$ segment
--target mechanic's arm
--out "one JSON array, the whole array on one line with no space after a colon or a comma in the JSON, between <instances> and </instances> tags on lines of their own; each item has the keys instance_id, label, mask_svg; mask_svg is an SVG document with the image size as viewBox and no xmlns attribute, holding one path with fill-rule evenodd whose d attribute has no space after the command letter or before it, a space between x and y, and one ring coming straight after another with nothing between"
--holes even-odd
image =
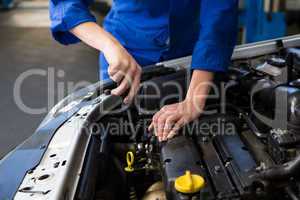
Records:
<instances>
[{"instance_id":1,"label":"mechanic's arm","mask_svg":"<svg viewBox=\"0 0 300 200\"><path fill-rule=\"evenodd\" d=\"M152 122L148 129L153 129L160 141L173 137L181 127L199 117L205 104L206 97L209 91L209 86L212 80L214 72L225 72L230 63L231 57L236 40L238 29L237 25L238 13L238 0L217 0L213 1L209 0L201 0L200 17L200 31L199 38L195 46L192 58L191 68L194 72L193 73L192 78L186 98L183 102L165 106L157 113L153 117Z\"/></svg>"},{"instance_id":2,"label":"mechanic's arm","mask_svg":"<svg viewBox=\"0 0 300 200\"><path fill-rule=\"evenodd\" d=\"M130 88L128 95L125 97L124 102L128 103L132 100L138 89L140 80L141 69L135 60L111 34L106 31L95 22L96 21L89 11L88 6L92 1L90 0L50 0L50 8L51 30L53 37L62 44L72 44L80 41L80 40L103 53L109 65L108 71L110 78L120 85L112 91L113 94L120 95L122 94Z\"/></svg>"},{"instance_id":3,"label":"mechanic's arm","mask_svg":"<svg viewBox=\"0 0 300 200\"><path fill-rule=\"evenodd\" d=\"M138 90L140 82L141 68L135 60L117 40L113 36L98 25L93 22L88 22L79 25L69 30L76 36L88 45L97 49L103 53L109 65L108 72L111 79L116 82L120 85L118 87L112 90L112 94L119 95L123 94L125 92L130 88L128 95L124 98L124 103L130 103L134 97Z\"/></svg>"}]
</instances>

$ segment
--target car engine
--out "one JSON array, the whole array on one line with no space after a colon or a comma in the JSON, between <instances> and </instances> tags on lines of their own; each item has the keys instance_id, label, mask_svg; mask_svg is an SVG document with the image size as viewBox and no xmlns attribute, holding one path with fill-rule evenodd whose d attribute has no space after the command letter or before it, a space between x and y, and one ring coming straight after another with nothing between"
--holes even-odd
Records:
<instances>
[{"instance_id":1,"label":"car engine","mask_svg":"<svg viewBox=\"0 0 300 200\"><path fill-rule=\"evenodd\" d=\"M164 105L182 100L187 89L189 77L192 72L186 69L176 68L163 68L157 67L155 71L144 73L142 86L136 100L137 104L124 108L118 107L118 112L109 113L95 125L94 132L85 160L82 175L76 194L76 199L130 199L150 199L157 200L170 199L174 200L219 199L290 199L295 200L300 198L300 184L299 180L300 168L300 48L284 48L278 40L278 52L247 59L234 59L227 74L217 74L215 78L215 88L211 92L214 98L209 98L206 105L205 111L200 118L182 128L177 136L165 142L158 142L157 138L147 130L154 112ZM183 176L192 181L188 185L192 191L182 192L175 186L175 182ZM193 180L191 174L201 176L204 182L199 190L193 192ZM214 91L219 91L219 95L215 95ZM178 92L178 84L182 92ZM104 92L109 94L109 89ZM158 90L160 95L156 96Z\"/></svg>"},{"instance_id":2,"label":"car engine","mask_svg":"<svg viewBox=\"0 0 300 200\"><path fill-rule=\"evenodd\" d=\"M189 69L191 58L188 57L167 61L143 68L140 90L131 105L123 105L123 97L112 95L111 91L116 85L110 81L94 84L73 93L57 104L48 114L32 136L0 161L0 199L37 200L151 200L252 200L256 199L271 200L300 200L300 41L300 35L235 47L228 73L216 73L205 107L200 117L181 128L176 136L164 142L159 142L154 133L148 129L154 114L166 105L184 100L193 71Z\"/></svg>"}]
</instances>

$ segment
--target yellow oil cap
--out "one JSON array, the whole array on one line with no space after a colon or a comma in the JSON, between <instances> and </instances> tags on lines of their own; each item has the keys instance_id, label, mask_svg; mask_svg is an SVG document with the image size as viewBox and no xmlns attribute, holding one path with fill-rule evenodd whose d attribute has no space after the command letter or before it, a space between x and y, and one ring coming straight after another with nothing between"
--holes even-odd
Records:
<instances>
[{"instance_id":1,"label":"yellow oil cap","mask_svg":"<svg viewBox=\"0 0 300 200\"><path fill-rule=\"evenodd\" d=\"M191 172L186 170L185 175L176 178L175 183L175 189L179 192L187 194L190 194L198 192L204 187L205 183L205 181L203 177L195 174L191 174Z\"/></svg>"}]
</instances>

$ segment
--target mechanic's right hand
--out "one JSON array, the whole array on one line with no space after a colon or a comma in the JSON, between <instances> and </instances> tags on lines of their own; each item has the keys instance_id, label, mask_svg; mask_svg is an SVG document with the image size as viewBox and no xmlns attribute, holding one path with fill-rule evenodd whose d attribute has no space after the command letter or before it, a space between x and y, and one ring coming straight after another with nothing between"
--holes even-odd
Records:
<instances>
[{"instance_id":1,"label":"mechanic's right hand","mask_svg":"<svg viewBox=\"0 0 300 200\"><path fill-rule=\"evenodd\" d=\"M118 83L118 87L112 90L112 94L117 95L121 95L125 93L129 89L128 95L124 99L124 103L128 104L131 102L138 91L140 83L141 72L141 68L135 60L119 42L114 40L108 45L107 45L103 52L106 59L109 65L108 70L109 75L112 80Z\"/></svg>"}]
</instances>

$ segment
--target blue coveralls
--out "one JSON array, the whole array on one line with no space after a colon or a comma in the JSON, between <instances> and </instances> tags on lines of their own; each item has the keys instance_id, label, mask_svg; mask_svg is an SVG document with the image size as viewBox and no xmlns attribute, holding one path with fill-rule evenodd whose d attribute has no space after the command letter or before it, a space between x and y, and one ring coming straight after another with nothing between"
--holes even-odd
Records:
<instances>
[{"instance_id":1,"label":"blue coveralls","mask_svg":"<svg viewBox=\"0 0 300 200\"><path fill-rule=\"evenodd\" d=\"M114 0L112 8L106 17L103 24L104 28L117 38L119 41L136 60L142 67L151 64L161 61L193 54L192 55L192 64L190 68L216 72L222 72L226 70L230 62L230 58L235 44L238 29L237 25L238 13L238 0ZM88 7L94 0L50 0L50 8L51 30L54 38L61 43L66 45L78 42L80 40L68 31L81 23L95 21L95 17L90 12ZM108 79L107 69L108 65L101 53L100 53L101 79Z\"/></svg>"}]
</instances>

